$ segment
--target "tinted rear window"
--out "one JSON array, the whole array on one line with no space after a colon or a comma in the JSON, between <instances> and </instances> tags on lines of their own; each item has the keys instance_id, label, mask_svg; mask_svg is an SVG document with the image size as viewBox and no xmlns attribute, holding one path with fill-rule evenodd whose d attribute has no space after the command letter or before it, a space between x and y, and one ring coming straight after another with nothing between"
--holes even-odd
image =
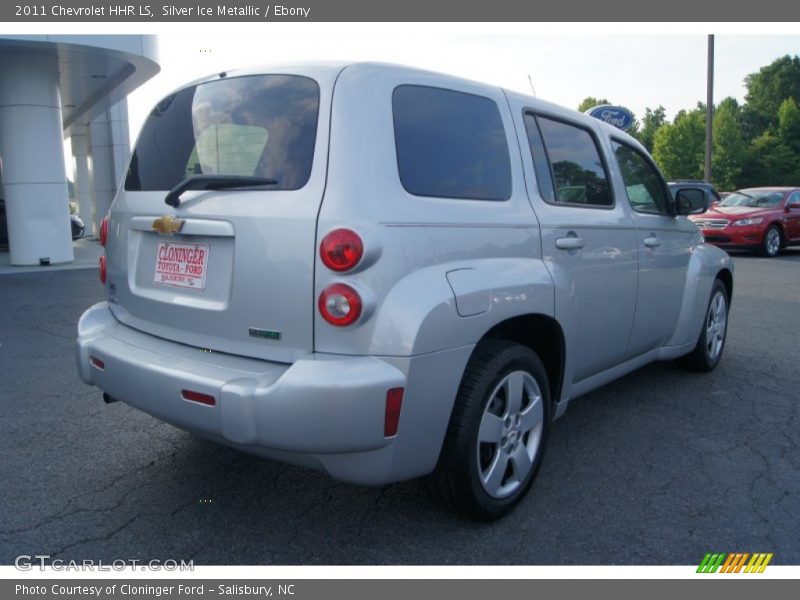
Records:
<instances>
[{"instance_id":1,"label":"tinted rear window","mask_svg":"<svg viewBox=\"0 0 800 600\"><path fill-rule=\"evenodd\" d=\"M319 88L316 82L306 77L283 75L266 75L222 79L184 89L162 100L151 113L143 128L132 157L124 188L130 191L167 191L188 176L202 174L258 176L277 180L278 184L267 188L271 190L292 190L302 188L309 178L313 160L319 108Z\"/></svg>"},{"instance_id":2,"label":"tinted rear window","mask_svg":"<svg viewBox=\"0 0 800 600\"><path fill-rule=\"evenodd\" d=\"M396 88L393 95L394 128L398 166L402 186L413 195L482 200L507 200L511 194L511 168L506 136L497 104L489 98L433 87L404 85Z\"/></svg>"}]
</instances>

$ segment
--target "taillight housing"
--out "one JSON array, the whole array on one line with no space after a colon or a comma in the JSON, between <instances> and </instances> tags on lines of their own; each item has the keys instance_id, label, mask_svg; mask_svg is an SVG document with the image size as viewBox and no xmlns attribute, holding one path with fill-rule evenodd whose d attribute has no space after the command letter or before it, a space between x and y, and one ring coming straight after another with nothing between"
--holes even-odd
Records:
<instances>
[{"instance_id":1,"label":"taillight housing","mask_svg":"<svg viewBox=\"0 0 800 600\"><path fill-rule=\"evenodd\" d=\"M323 239L320 245L320 256L323 263L328 269L337 272L344 272L355 268L361 259L364 251L363 243L359 235L350 229L342 228L330 231Z\"/></svg>"},{"instance_id":2,"label":"taillight housing","mask_svg":"<svg viewBox=\"0 0 800 600\"><path fill-rule=\"evenodd\" d=\"M332 325L342 327L354 324L361 315L363 306L362 298L355 289L348 285L341 283L335 283L325 288L319 296L318 308L322 317Z\"/></svg>"},{"instance_id":3,"label":"taillight housing","mask_svg":"<svg viewBox=\"0 0 800 600\"><path fill-rule=\"evenodd\" d=\"M99 238L101 246L105 247L107 242L108 234L109 218L110 217L106 216L102 219L100 227Z\"/></svg>"},{"instance_id":4,"label":"taillight housing","mask_svg":"<svg viewBox=\"0 0 800 600\"><path fill-rule=\"evenodd\" d=\"M99 277L102 284L106 284L107 274L106 256L102 255L99 260Z\"/></svg>"}]
</instances>

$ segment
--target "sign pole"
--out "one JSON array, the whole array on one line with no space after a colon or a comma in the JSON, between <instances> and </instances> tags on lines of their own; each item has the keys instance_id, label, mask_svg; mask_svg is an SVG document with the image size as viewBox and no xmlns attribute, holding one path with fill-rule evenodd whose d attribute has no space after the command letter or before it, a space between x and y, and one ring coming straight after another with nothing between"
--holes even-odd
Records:
<instances>
[{"instance_id":1,"label":"sign pole","mask_svg":"<svg viewBox=\"0 0 800 600\"><path fill-rule=\"evenodd\" d=\"M706 123L705 152L704 178L706 182L710 182L712 175L712 161L713 125L713 115L714 111L713 98L714 58L714 36L712 33L708 38L707 65L707 90Z\"/></svg>"}]
</instances>

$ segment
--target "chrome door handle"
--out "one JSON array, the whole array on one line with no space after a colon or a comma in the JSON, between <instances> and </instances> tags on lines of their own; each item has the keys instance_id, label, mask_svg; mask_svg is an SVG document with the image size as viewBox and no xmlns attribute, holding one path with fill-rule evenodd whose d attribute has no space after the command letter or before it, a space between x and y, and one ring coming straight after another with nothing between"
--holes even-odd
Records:
<instances>
[{"instance_id":1,"label":"chrome door handle","mask_svg":"<svg viewBox=\"0 0 800 600\"><path fill-rule=\"evenodd\" d=\"M585 243L583 239L579 237L565 237L561 238L556 238L556 247L560 249L569 250L579 249L584 247Z\"/></svg>"},{"instance_id":2,"label":"chrome door handle","mask_svg":"<svg viewBox=\"0 0 800 600\"><path fill-rule=\"evenodd\" d=\"M644 239L644 245L651 248L659 247L661 244L660 240L655 236L651 236Z\"/></svg>"}]
</instances>

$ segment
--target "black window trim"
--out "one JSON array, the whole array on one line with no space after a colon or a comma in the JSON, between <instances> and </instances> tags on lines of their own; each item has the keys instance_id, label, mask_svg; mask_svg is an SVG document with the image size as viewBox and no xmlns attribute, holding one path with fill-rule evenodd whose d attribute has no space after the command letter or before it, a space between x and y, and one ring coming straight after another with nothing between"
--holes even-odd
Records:
<instances>
[{"instance_id":1,"label":"black window trim","mask_svg":"<svg viewBox=\"0 0 800 600\"><path fill-rule=\"evenodd\" d=\"M403 82L393 86L391 97L392 109L392 134L398 179L404 191L410 195L419 198L433 198L460 201L487 202L495 203L508 202L514 197L514 183L513 155L509 141L509 137L500 107L497 101L487 96L456 89L433 85ZM497 109L501 122L508 152L509 160L509 175L510 185L508 198L483 198L426 194L417 194L407 189L403 180L401 172L399 155L397 149L396 125L397 126L394 108L394 101L395 93L399 87L418 87L457 93L491 101Z\"/></svg>"},{"instance_id":2,"label":"black window trim","mask_svg":"<svg viewBox=\"0 0 800 600\"><path fill-rule=\"evenodd\" d=\"M540 185L542 184L536 175L536 159L533 155L525 121L525 116L530 115L537 130L539 138L541 141L545 159L550 175L550 183L552 186L553 197L557 198L555 187L555 178L549 154L535 113L531 111L523 111L523 127L525 128L526 138L531 155L533 166L534 175L536 178L537 187L543 200L548 204L555 205L560 203L548 201L542 193Z\"/></svg>"},{"instance_id":3,"label":"black window trim","mask_svg":"<svg viewBox=\"0 0 800 600\"><path fill-rule=\"evenodd\" d=\"M662 190L665 194L668 203L667 212L663 213L660 212L656 213L636 210L631 203L627 191L627 185L625 188L626 193L625 196L628 200L628 206L637 214L675 217L677 213L675 209L675 201L672 193L661 171L647 152L643 151L628 141L613 135L609 137L612 143L612 153L613 151L613 143L617 143L621 145L625 146L643 157L655 172L661 184ZM620 177L622 177L622 173L620 169Z\"/></svg>"},{"instance_id":4,"label":"black window trim","mask_svg":"<svg viewBox=\"0 0 800 600\"><path fill-rule=\"evenodd\" d=\"M555 177L546 142L539 127L538 118L541 117L583 130L590 135L600 158L609 187L612 201L612 205L604 205L562 202L550 202L541 197L545 203L552 206L612 211L616 209L616 192L609 165L596 132L589 126L549 112L524 106L523 111L523 127L524 125L524 115L532 116L539 130L550 170L554 188L555 198ZM537 188L539 182L537 178ZM528 146L530 151L530 142Z\"/></svg>"}]
</instances>

